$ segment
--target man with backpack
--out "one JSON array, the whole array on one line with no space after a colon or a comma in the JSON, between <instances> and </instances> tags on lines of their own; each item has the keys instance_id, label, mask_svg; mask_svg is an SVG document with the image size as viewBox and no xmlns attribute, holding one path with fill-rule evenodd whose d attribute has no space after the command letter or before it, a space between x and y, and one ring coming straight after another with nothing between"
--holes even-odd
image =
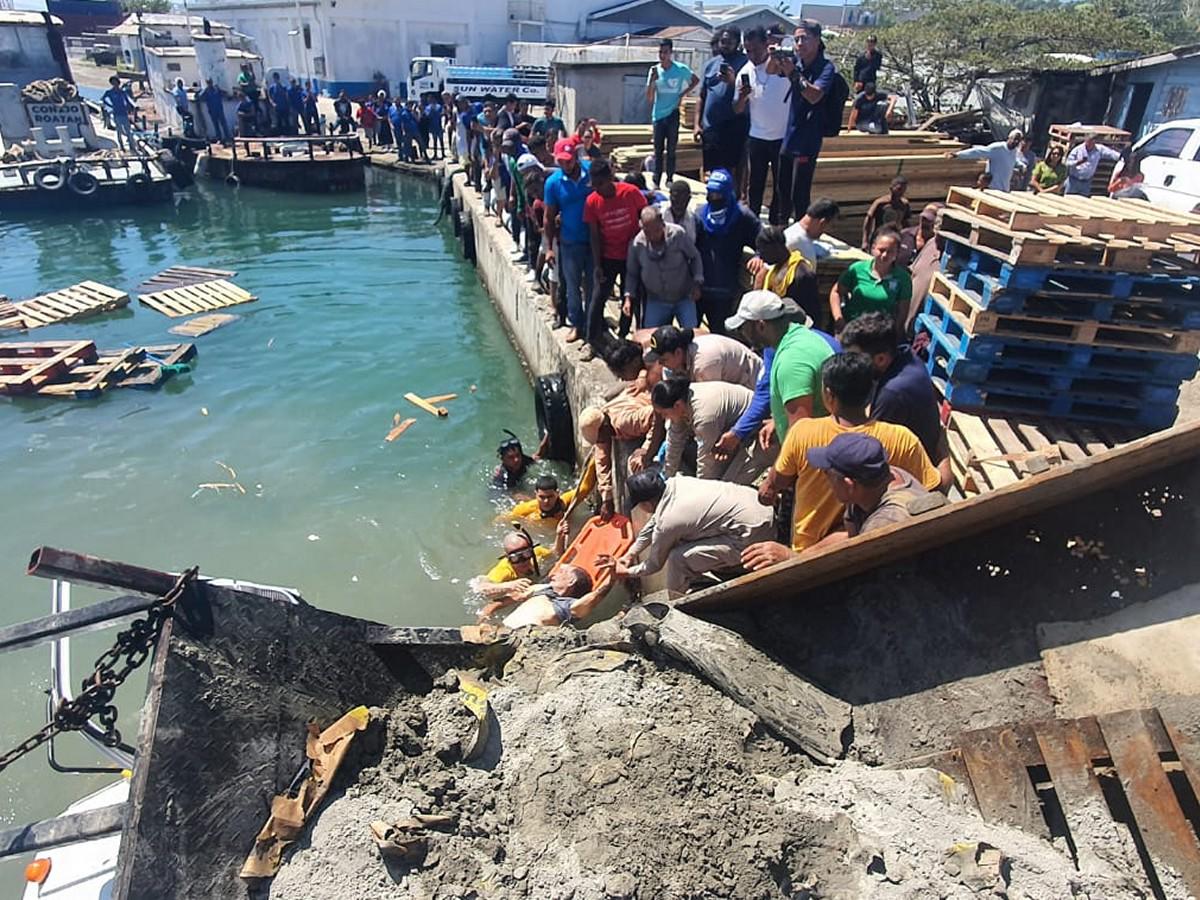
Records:
<instances>
[{"instance_id":1,"label":"man with backpack","mask_svg":"<svg viewBox=\"0 0 1200 900\"><path fill-rule=\"evenodd\" d=\"M812 182L818 157L824 137L836 135L840 130L843 107L849 96L848 85L825 56L820 23L810 19L802 19L795 31L795 52L783 48L776 50L779 72L791 81L790 109L788 127L783 146L783 169L786 174L790 168L790 179L784 178L780 187L786 201L790 197L790 210L805 211L810 203Z\"/></svg>"}]
</instances>

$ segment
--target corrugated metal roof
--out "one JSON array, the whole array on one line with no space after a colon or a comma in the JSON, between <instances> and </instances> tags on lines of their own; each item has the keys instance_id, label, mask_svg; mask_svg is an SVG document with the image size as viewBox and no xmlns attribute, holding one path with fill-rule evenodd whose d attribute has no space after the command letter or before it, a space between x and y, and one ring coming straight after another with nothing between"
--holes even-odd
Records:
<instances>
[{"instance_id":1,"label":"corrugated metal roof","mask_svg":"<svg viewBox=\"0 0 1200 900\"><path fill-rule=\"evenodd\" d=\"M140 23L142 27L152 29L156 27L188 27L199 29L203 27L204 18L200 16L187 16L180 14L165 14L143 13ZM136 15L129 15L121 24L109 30L109 34L126 35L137 35L139 31L139 22ZM212 28L227 31L232 30L230 25L213 20L209 20Z\"/></svg>"},{"instance_id":2,"label":"corrugated metal roof","mask_svg":"<svg viewBox=\"0 0 1200 900\"><path fill-rule=\"evenodd\" d=\"M0 25L30 25L35 26L44 25L45 20L42 13L34 11L10 10L0 9ZM63 20L56 16L51 16L52 23L57 26L63 26Z\"/></svg>"}]
</instances>

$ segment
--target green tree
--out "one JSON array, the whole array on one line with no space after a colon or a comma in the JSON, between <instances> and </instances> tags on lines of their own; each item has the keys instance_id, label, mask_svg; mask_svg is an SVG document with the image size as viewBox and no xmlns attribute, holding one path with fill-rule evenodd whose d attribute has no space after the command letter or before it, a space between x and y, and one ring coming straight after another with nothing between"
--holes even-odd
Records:
<instances>
[{"instance_id":1,"label":"green tree","mask_svg":"<svg viewBox=\"0 0 1200 900\"><path fill-rule=\"evenodd\" d=\"M1133 0L1094 0L1088 3L1063 3L1052 0L920 0L901 4L901 0L882 0L879 11L887 25L879 30L879 41L887 61L888 87L909 91L922 113L943 112L960 106L977 81L999 73L1030 72L1045 68L1088 65L1093 58L1106 54L1150 52L1164 48L1170 41L1142 19L1130 19L1114 7ZM1177 5L1196 0L1150 0Z\"/></svg>"},{"instance_id":2,"label":"green tree","mask_svg":"<svg viewBox=\"0 0 1200 900\"><path fill-rule=\"evenodd\" d=\"M124 12L128 14L132 14L137 12L148 13L170 13L172 10L172 4L171 0L121 0L121 5Z\"/></svg>"}]
</instances>

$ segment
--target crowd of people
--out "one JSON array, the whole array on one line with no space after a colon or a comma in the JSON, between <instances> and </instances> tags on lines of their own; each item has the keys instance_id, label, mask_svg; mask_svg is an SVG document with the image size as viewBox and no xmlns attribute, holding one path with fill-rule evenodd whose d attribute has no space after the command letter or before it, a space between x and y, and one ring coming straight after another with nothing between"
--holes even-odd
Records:
<instances>
[{"instance_id":1,"label":"crowd of people","mask_svg":"<svg viewBox=\"0 0 1200 900\"><path fill-rule=\"evenodd\" d=\"M683 592L727 574L762 568L936 509L952 479L934 384L910 341L914 282L907 265L935 246L936 207L913 211L901 177L871 207L862 226L866 257L850 265L827 294L818 289L817 264L830 251L821 238L841 213L834 201L809 197L814 164L833 115L839 125L848 87L824 54L820 25L804 20L792 36L724 28L717 33L713 57L699 74L673 59L671 41L664 41L645 85L653 117L654 151L641 172L617 177L595 119L582 119L570 130L550 102L535 119L513 98L472 104L454 97L453 147L498 228L508 226L531 282L550 292L567 343L579 343L583 358L602 358L621 386L582 410L577 425L592 450L582 481L568 496L545 476L512 515L555 526L554 547L542 547L524 527L507 534L499 564L473 585L486 600L484 617L505 615L505 625L560 624L588 615L612 583L662 572L669 590ZM599 559L598 578L579 565L558 565L547 584L540 577L571 539L569 511L590 493L601 519L638 509L646 521L627 553ZM674 178L682 99L698 90L694 135L703 149L705 195L697 203L686 180ZM533 460L512 437L501 446L495 482L503 490L519 490ZM855 85L865 93L882 61L872 44L855 70ZM762 208L768 173L778 188L768 208Z\"/></svg>"}]
</instances>

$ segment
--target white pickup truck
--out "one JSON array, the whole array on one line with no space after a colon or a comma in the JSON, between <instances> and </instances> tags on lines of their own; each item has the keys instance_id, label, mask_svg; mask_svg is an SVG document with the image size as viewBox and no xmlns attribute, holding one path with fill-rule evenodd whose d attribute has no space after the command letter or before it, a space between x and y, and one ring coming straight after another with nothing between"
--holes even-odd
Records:
<instances>
[{"instance_id":1,"label":"white pickup truck","mask_svg":"<svg viewBox=\"0 0 1200 900\"><path fill-rule=\"evenodd\" d=\"M1173 211L1200 213L1200 119L1180 119L1158 125L1132 146L1127 157L1117 163L1109 185L1110 195L1141 198Z\"/></svg>"}]
</instances>

